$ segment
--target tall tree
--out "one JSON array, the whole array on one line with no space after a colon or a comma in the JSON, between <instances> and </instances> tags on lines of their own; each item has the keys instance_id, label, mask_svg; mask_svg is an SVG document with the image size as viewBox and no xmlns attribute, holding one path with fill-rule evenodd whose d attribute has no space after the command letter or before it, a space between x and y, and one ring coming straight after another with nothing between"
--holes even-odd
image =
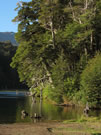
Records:
<instances>
[{"instance_id":1,"label":"tall tree","mask_svg":"<svg viewBox=\"0 0 101 135\"><path fill-rule=\"evenodd\" d=\"M19 22L18 29L16 36L16 41L20 44L14 57L11 64L12 68L17 68L21 81L26 81L29 87L37 88L40 86L45 87L47 84L53 86L53 93L57 93L58 90L59 94L59 98L61 94L61 100L63 95L70 92L74 94L69 95L73 95L80 89L79 80L80 74L84 68L87 63L88 59L89 59L95 55L96 51L100 50L100 42L101 44L100 37L100 23L101 17L100 13L101 9L101 4L100 0L96 1L96 0L50 0L33 0L30 2L22 2L18 3L18 7L15 9L18 11L18 15L14 18L13 22Z\"/></svg>"}]
</instances>

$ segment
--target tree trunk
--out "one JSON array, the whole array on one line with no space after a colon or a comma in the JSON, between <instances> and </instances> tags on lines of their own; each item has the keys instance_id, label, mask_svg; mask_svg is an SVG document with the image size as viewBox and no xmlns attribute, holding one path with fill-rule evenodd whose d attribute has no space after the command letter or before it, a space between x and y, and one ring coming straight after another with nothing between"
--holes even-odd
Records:
<instances>
[{"instance_id":1,"label":"tree trunk","mask_svg":"<svg viewBox=\"0 0 101 135\"><path fill-rule=\"evenodd\" d=\"M40 90L40 101L42 101L42 87Z\"/></svg>"},{"instance_id":2,"label":"tree trunk","mask_svg":"<svg viewBox=\"0 0 101 135\"><path fill-rule=\"evenodd\" d=\"M92 52L93 50L93 32L91 32L91 34L90 41L91 43L90 48Z\"/></svg>"},{"instance_id":3,"label":"tree trunk","mask_svg":"<svg viewBox=\"0 0 101 135\"><path fill-rule=\"evenodd\" d=\"M72 11L72 16L74 21L76 21L75 15L72 5L72 1L70 0L69 4Z\"/></svg>"},{"instance_id":4,"label":"tree trunk","mask_svg":"<svg viewBox=\"0 0 101 135\"><path fill-rule=\"evenodd\" d=\"M88 7L88 0L85 0L85 7L83 8L87 9Z\"/></svg>"},{"instance_id":5,"label":"tree trunk","mask_svg":"<svg viewBox=\"0 0 101 135\"><path fill-rule=\"evenodd\" d=\"M51 17L51 24L50 22L51 27L52 39L53 44L53 48L55 48L55 39L54 26L53 17Z\"/></svg>"}]
</instances>

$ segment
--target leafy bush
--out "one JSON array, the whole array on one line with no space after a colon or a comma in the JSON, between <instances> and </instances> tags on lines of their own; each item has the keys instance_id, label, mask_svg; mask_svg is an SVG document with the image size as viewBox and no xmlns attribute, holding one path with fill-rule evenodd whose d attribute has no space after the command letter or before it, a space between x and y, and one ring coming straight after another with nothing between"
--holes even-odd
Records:
<instances>
[{"instance_id":1,"label":"leafy bush","mask_svg":"<svg viewBox=\"0 0 101 135\"><path fill-rule=\"evenodd\" d=\"M68 100L73 100L74 97L76 92L77 92L79 88L78 89L79 85L78 83L79 81L78 82L79 78L78 80L77 77L79 75L75 75L71 77L67 77L67 78L64 82L64 90L65 92L64 93Z\"/></svg>"},{"instance_id":2,"label":"leafy bush","mask_svg":"<svg viewBox=\"0 0 101 135\"><path fill-rule=\"evenodd\" d=\"M46 86L43 91L43 97L54 102L59 103L63 102L63 100L61 94L58 89L54 88L53 89L50 85L46 85Z\"/></svg>"},{"instance_id":3,"label":"leafy bush","mask_svg":"<svg viewBox=\"0 0 101 135\"><path fill-rule=\"evenodd\" d=\"M88 102L91 106L92 107L97 107L97 108L101 107L101 54L98 53L94 58L89 61L86 67L82 73L81 76L81 91L83 91L84 95L83 94L83 98L85 98L85 102Z\"/></svg>"}]
</instances>

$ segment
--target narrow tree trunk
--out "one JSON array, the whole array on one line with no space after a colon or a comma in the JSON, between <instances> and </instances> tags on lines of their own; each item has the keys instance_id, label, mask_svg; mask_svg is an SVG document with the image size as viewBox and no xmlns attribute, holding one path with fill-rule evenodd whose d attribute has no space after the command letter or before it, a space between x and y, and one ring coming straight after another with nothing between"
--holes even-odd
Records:
<instances>
[{"instance_id":1,"label":"narrow tree trunk","mask_svg":"<svg viewBox=\"0 0 101 135\"><path fill-rule=\"evenodd\" d=\"M42 100L40 98L40 117L42 117Z\"/></svg>"},{"instance_id":2,"label":"narrow tree trunk","mask_svg":"<svg viewBox=\"0 0 101 135\"><path fill-rule=\"evenodd\" d=\"M55 48L55 37L54 26L53 17L51 17L51 30L52 36L53 48Z\"/></svg>"},{"instance_id":3,"label":"narrow tree trunk","mask_svg":"<svg viewBox=\"0 0 101 135\"><path fill-rule=\"evenodd\" d=\"M49 72L45 63L43 61L42 63L46 72L47 77L48 76L50 84L52 84L53 83L50 72Z\"/></svg>"},{"instance_id":4,"label":"narrow tree trunk","mask_svg":"<svg viewBox=\"0 0 101 135\"><path fill-rule=\"evenodd\" d=\"M42 101L42 87L40 90L40 101Z\"/></svg>"},{"instance_id":5,"label":"narrow tree trunk","mask_svg":"<svg viewBox=\"0 0 101 135\"><path fill-rule=\"evenodd\" d=\"M72 5L72 1L70 0L69 4L72 11L72 16L74 21L76 21L75 15Z\"/></svg>"},{"instance_id":6,"label":"narrow tree trunk","mask_svg":"<svg viewBox=\"0 0 101 135\"><path fill-rule=\"evenodd\" d=\"M85 7L83 8L87 9L88 7L88 0L85 0Z\"/></svg>"},{"instance_id":7,"label":"narrow tree trunk","mask_svg":"<svg viewBox=\"0 0 101 135\"><path fill-rule=\"evenodd\" d=\"M92 52L93 50L93 32L91 32L91 34L90 41L91 43L90 48Z\"/></svg>"},{"instance_id":8,"label":"narrow tree trunk","mask_svg":"<svg viewBox=\"0 0 101 135\"><path fill-rule=\"evenodd\" d=\"M87 57L88 51L87 53L87 48L85 46L84 51L86 59L87 61Z\"/></svg>"},{"instance_id":9,"label":"narrow tree trunk","mask_svg":"<svg viewBox=\"0 0 101 135\"><path fill-rule=\"evenodd\" d=\"M80 17L79 19L79 23L82 24Z\"/></svg>"}]
</instances>

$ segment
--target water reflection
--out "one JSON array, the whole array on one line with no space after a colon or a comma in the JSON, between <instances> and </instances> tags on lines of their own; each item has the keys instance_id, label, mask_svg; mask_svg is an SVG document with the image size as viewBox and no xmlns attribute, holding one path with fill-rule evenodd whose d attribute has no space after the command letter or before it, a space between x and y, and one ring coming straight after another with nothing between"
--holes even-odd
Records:
<instances>
[{"instance_id":1,"label":"water reflection","mask_svg":"<svg viewBox=\"0 0 101 135\"><path fill-rule=\"evenodd\" d=\"M46 101L41 102L38 98L36 101L37 102L32 102L32 101L31 97L26 97L24 92L16 94L15 94L16 92L11 93L11 92L6 93L4 92L5 93L0 93L0 123L7 123L24 122L33 122L49 120L60 120L73 119L77 119L81 117L83 113L83 108L67 107L62 107L53 105ZM94 116L100 116L100 112L96 111L91 111L89 115ZM26 113L27 111L29 115L23 118L21 116L21 112L22 110L26 110ZM40 115L41 119L36 119L32 116L35 116L35 112L39 117Z\"/></svg>"}]
</instances>

